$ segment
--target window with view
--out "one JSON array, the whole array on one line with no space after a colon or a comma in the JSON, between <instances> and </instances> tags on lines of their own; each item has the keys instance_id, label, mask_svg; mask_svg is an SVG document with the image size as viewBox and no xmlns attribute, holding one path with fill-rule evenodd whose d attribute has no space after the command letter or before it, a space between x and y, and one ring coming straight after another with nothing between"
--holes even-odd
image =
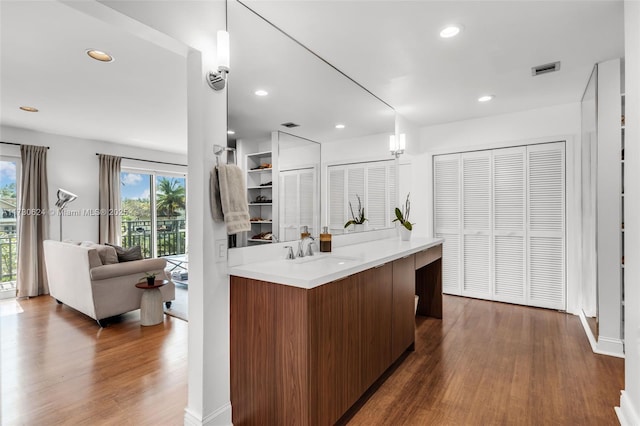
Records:
<instances>
[{"instance_id":1,"label":"window with view","mask_svg":"<svg viewBox=\"0 0 640 426\"><path fill-rule=\"evenodd\" d=\"M140 245L144 258L180 255L184 255L186 251L187 234L186 207L186 178L182 175L158 174L153 172L131 171L123 171L121 175L122 215L122 244L126 247Z\"/></svg>"}]
</instances>

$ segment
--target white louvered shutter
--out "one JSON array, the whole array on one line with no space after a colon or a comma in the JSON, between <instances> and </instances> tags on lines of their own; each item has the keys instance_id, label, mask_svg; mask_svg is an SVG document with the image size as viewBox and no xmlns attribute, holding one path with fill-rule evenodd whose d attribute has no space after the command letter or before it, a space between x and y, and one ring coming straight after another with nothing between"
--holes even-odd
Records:
<instances>
[{"instance_id":1,"label":"white louvered shutter","mask_svg":"<svg viewBox=\"0 0 640 426\"><path fill-rule=\"evenodd\" d=\"M343 223L343 224L347 221L352 219L351 209L352 207L354 215L358 216L358 201L357 196L359 196L363 206L365 205L365 166L361 164L357 165L352 165L347 170L347 214ZM351 202L351 208L348 206Z\"/></svg>"},{"instance_id":2,"label":"white louvered shutter","mask_svg":"<svg viewBox=\"0 0 640 426\"><path fill-rule=\"evenodd\" d=\"M565 272L565 158L564 143L555 143L527 147L527 158L528 188L527 194L529 210L528 225L529 240L528 245L529 256L527 304L535 306L564 310L566 297Z\"/></svg>"},{"instance_id":3,"label":"white louvered shutter","mask_svg":"<svg viewBox=\"0 0 640 426\"><path fill-rule=\"evenodd\" d=\"M387 183L387 171L384 163L378 163L374 165L370 165L367 169L367 177L366 182L367 186L366 197L366 206L365 215L368 220L368 228L379 229L386 227L388 206Z\"/></svg>"},{"instance_id":4,"label":"white louvered shutter","mask_svg":"<svg viewBox=\"0 0 640 426\"><path fill-rule=\"evenodd\" d=\"M433 160L434 180L434 203L435 221L434 225L436 237L444 239L443 248L443 263L442 267L443 293L461 295L460 271L461 267L460 242L461 238L460 207L460 154L447 155L435 156Z\"/></svg>"},{"instance_id":5,"label":"white louvered shutter","mask_svg":"<svg viewBox=\"0 0 640 426\"><path fill-rule=\"evenodd\" d=\"M329 167L329 189L328 193L329 219L329 225L333 233L340 231L341 233L345 222L346 212L346 203L345 190L346 178L345 180L346 170L342 167Z\"/></svg>"},{"instance_id":6,"label":"white louvered shutter","mask_svg":"<svg viewBox=\"0 0 640 426\"><path fill-rule=\"evenodd\" d=\"M526 260L525 230L526 216L526 147L493 150L493 182L494 260L494 276L493 299L506 302L525 304Z\"/></svg>"},{"instance_id":7,"label":"white louvered shutter","mask_svg":"<svg viewBox=\"0 0 640 426\"><path fill-rule=\"evenodd\" d=\"M491 230L492 226L491 191L492 186L491 177L491 152L483 151L462 154L462 164L463 184L462 195L463 229L463 282L462 295L485 298L491 298Z\"/></svg>"},{"instance_id":8,"label":"white louvered shutter","mask_svg":"<svg viewBox=\"0 0 640 426\"><path fill-rule=\"evenodd\" d=\"M315 169L305 169L299 171L299 191L300 207L299 226L307 226L311 235L319 235L318 225L316 224L314 219L317 208L315 202L317 197L315 173Z\"/></svg>"},{"instance_id":9,"label":"white louvered shutter","mask_svg":"<svg viewBox=\"0 0 640 426\"><path fill-rule=\"evenodd\" d=\"M386 222L386 226L390 227L394 225L392 221L395 219L395 207L399 205L399 203L405 200L398 200L396 188L396 175L397 171L396 166L394 161L388 161L387 164L387 182L388 200Z\"/></svg>"}]
</instances>

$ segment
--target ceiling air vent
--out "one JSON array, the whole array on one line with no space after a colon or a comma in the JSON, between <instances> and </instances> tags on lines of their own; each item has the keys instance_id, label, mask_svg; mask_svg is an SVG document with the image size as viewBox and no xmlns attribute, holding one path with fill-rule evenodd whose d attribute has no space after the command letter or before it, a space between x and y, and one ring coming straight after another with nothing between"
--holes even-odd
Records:
<instances>
[{"instance_id":1,"label":"ceiling air vent","mask_svg":"<svg viewBox=\"0 0 640 426\"><path fill-rule=\"evenodd\" d=\"M538 66L532 67L532 76L535 76L560 70L560 61L550 63Z\"/></svg>"},{"instance_id":2,"label":"ceiling air vent","mask_svg":"<svg viewBox=\"0 0 640 426\"><path fill-rule=\"evenodd\" d=\"M288 128L293 128L298 127L301 125L291 122L285 122L287 123L282 123L281 125Z\"/></svg>"}]
</instances>

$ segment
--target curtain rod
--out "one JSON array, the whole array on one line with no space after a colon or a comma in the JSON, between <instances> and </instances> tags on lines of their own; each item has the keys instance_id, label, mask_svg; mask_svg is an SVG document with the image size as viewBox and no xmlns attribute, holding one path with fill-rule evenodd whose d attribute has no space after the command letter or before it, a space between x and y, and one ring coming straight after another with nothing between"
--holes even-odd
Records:
<instances>
[{"instance_id":1,"label":"curtain rod","mask_svg":"<svg viewBox=\"0 0 640 426\"><path fill-rule=\"evenodd\" d=\"M0 143L5 144L19 146L21 146L25 144L16 143L1 141L0 142ZM46 146L47 149L50 149L50 147Z\"/></svg>"},{"instance_id":2,"label":"curtain rod","mask_svg":"<svg viewBox=\"0 0 640 426\"><path fill-rule=\"evenodd\" d=\"M172 165L175 166L188 167L187 165L183 164L174 163L158 161L142 159L127 157L119 157L123 159L138 161L147 162L158 164ZM96 155L107 155L109 154L104 154L96 153Z\"/></svg>"}]
</instances>

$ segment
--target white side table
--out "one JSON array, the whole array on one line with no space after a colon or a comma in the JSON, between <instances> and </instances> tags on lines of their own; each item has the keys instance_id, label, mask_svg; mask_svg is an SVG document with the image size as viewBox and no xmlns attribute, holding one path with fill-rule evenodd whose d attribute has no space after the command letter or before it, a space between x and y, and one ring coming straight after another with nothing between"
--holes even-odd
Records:
<instances>
[{"instance_id":1,"label":"white side table","mask_svg":"<svg viewBox=\"0 0 640 426\"><path fill-rule=\"evenodd\" d=\"M136 283L137 288L145 290L142 295L141 302L141 326L150 326L159 324L163 322L164 316L163 305L162 307L163 297L159 288L169 283L167 280L155 280L154 285L150 285L146 282Z\"/></svg>"}]
</instances>

